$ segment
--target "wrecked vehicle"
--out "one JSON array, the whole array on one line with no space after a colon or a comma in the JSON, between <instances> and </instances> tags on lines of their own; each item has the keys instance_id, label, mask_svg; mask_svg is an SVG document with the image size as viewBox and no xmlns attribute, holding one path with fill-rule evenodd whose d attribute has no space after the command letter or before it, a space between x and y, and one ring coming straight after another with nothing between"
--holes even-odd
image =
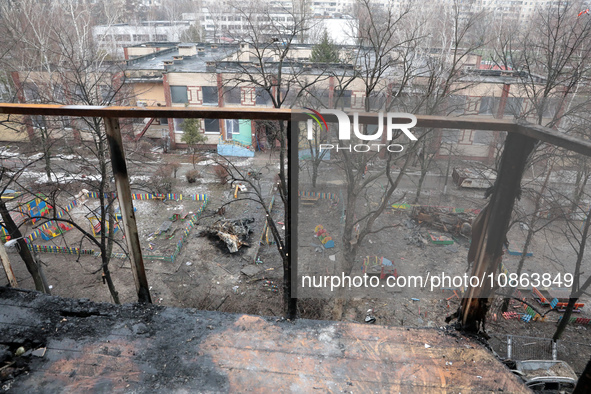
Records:
<instances>
[{"instance_id":1,"label":"wrecked vehicle","mask_svg":"<svg viewBox=\"0 0 591 394\"><path fill-rule=\"evenodd\" d=\"M248 239L249 235L253 232L248 224L255 222L255 218L246 218L244 219L227 219L219 220L214 223L205 230L201 235L207 235L210 237L216 237L226 245L230 253L236 253L243 246L250 246Z\"/></svg>"},{"instance_id":2,"label":"wrecked vehicle","mask_svg":"<svg viewBox=\"0 0 591 394\"><path fill-rule=\"evenodd\" d=\"M528 360L524 361L515 361L515 369L511 370L522 379L526 386L536 393L571 393L574 389L577 381L577 377L574 371L566 362L558 360Z\"/></svg>"}]
</instances>

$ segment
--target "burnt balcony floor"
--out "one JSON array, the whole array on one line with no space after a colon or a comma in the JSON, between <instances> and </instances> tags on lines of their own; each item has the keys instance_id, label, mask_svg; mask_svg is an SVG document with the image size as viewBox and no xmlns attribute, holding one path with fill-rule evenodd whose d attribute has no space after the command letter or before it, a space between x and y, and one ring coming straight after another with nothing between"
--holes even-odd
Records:
<instances>
[{"instance_id":1,"label":"burnt balcony floor","mask_svg":"<svg viewBox=\"0 0 591 394\"><path fill-rule=\"evenodd\" d=\"M80 392L107 393L118 392L297 392L472 392L529 392L506 367L479 343L457 333L442 330L376 326L344 322L301 320L290 322L265 317L136 304L119 306L48 296L34 292L0 288L0 343L8 346L13 353L20 346L33 350L45 347L47 352L41 357L27 354L11 358L14 378L1 382L11 392L43 393Z\"/></svg>"}]
</instances>

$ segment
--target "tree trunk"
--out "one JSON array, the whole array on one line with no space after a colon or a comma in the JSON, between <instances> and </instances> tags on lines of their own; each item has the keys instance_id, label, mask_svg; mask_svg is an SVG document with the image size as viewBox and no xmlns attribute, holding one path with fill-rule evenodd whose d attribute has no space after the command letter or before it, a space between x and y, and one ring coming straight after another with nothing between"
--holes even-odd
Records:
<instances>
[{"instance_id":1,"label":"tree trunk","mask_svg":"<svg viewBox=\"0 0 591 394\"><path fill-rule=\"evenodd\" d=\"M101 264L104 279L108 286L109 291L115 304L120 304L118 293L116 290L110 274L109 265L111 255L115 222L113 212L113 207L114 199L110 185L110 174L107 168L107 161L105 149L103 141L99 139L98 146L98 153L101 176L101 181L98 188L100 211L101 216L100 221L101 229L100 236ZM107 192L107 199L105 202L105 194Z\"/></svg>"},{"instance_id":2,"label":"tree trunk","mask_svg":"<svg viewBox=\"0 0 591 394\"><path fill-rule=\"evenodd\" d=\"M49 294L50 294L50 290L44 283L41 271L42 270L41 266L37 264L33 257L23 236L18 227L11 217L4 201L0 201L0 214L6 226L8 232L14 240L16 238L19 248L19 253L34 281L36 290Z\"/></svg>"},{"instance_id":3,"label":"tree trunk","mask_svg":"<svg viewBox=\"0 0 591 394\"><path fill-rule=\"evenodd\" d=\"M427 171L428 170L423 171L422 169L418 184L415 198L414 203L415 204L417 204L419 202L420 194L421 196L422 186L424 181L426 177Z\"/></svg>"},{"instance_id":4,"label":"tree trunk","mask_svg":"<svg viewBox=\"0 0 591 394\"><path fill-rule=\"evenodd\" d=\"M343 273L346 275L350 275L352 271L357 253L357 239L351 239L348 243L344 245L344 262ZM332 319L337 321L342 320L343 315L346 303L345 294L345 289L341 283L341 286L337 288L335 296L335 300L332 315Z\"/></svg>"},{"instance_id":5,"label":"tree trunk","mask_svg":"<svg viewBox=\"0 0 591 394\"><path fill-rule=\"evenodd\" d=\"M49 137L46 129L41 129L41 139L44 156L44 160L45 164L44 167L49 183L52 179L51 174L51 155L49 143ZM44 119L45 122L45 118Z\"/></svg>"},{"instance_id":6,"label":"tree trunk","mask_svg":"<svg viewBox=\"0 0 591 394\"><path fill-rule=\"evenodd\" d=\"M317 180L318 176L318 167L319 163L316 162L316 160L313 161L312 176L312 188L315 189L316 189Z\"/></svg>"},{"instance_id":7,"label":"tree trunk","mask_svg":"<svg viewBox=\"0 0 591 394\"><path fill-rule=\"evenodd\" d=\"M102 261L102 267L104 276L110 293L112 297L115 304L120 304L120 301L118 293L116 290L110 274L109 266L112 250L114 237L115 217L114 219L113 209L114 197L112 200L109 196L108 202L109 200L108 213L109 223L108 236L106 244L106 248L101 255Z\"/></svg>"}]
</instances>

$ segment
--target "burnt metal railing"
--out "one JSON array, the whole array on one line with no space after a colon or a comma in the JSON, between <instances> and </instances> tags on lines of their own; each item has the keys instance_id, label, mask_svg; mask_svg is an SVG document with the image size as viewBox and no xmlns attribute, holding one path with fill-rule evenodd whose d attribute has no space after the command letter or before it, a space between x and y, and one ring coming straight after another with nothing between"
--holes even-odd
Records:
<instances>
[{"instance_id":1,"label":"burnt metal railing","mask_svg":"<svg viewBox=\"0 0 591 394\"><path fill-rule=\"evenodd\" d=\"M138 298L139 302L151 302L133 207L124 151L118 118L186 118L262 120L287 121L288 163L288 201L287 212L288 230L286 240L286 248L292 270L292 289L296 289L297 267L297 216L291 213L297 212L298 162L298 138L293 138L292 130L299 130L297 123L306 121L309 117L301 110L265 108L155 107L135 107L25 104L0 103L0 113L7 114L86 117L99 117L104 118L113 169ZM417 115L416 127L502 131L508 132L497 178L488 208L481 218L481 231L471 241L476 244L472 275L495 272L502 256L502 247L527 160L538 140L591 157L591 142L577 139L554 130L539 126L500 119L485 119L477 117L450 117ZM491 289L484 287L469 288L467 297L463 298L460 316L464 330L477 331L488 309L488 299ZM360 113L359 123L375 123L378 114Z\"/></svg>"}]
</instances>

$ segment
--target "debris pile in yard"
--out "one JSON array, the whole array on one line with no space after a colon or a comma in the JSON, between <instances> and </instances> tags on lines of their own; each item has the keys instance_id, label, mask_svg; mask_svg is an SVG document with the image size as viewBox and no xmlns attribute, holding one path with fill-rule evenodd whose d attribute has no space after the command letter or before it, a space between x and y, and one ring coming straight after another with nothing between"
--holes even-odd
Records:
<instances>
[{"instance_id":1,"label":"debris pile in yard","mask_svg":"<svg viewBox=\"0 0 591 394\"><path fill-rule=\"evenodd\" d=\"M232 253L237 253L241 246L250 246L248 242L248 235L253 232L248 225L249 224L254 222L254 218L247 218L243 219L236 219L220 220L209 226L204 232L206 236L215 237L224 242L231 254Z\"/></svg>"},{"instance_id":2,"label":"debris pile in yard","mask_svg":"<svg viewBox=\"0 0 591 394\"><path fill-rule=\"evenodd\" d=\"M420 224L426 224L439 230L457 235L461 235L470 236L472 229L471 225L474 215L469 213L458 213L442 212L442 210L436 207L421 206L417 206L412 209L411 217Z\"/></svg>"},{"instance_id":3,"label":"debris pile in yard","mask_svg":"<svg viewBox=\"0 0 591 394\"><path fill-rule=\"evenodd\" d=\"M420 247L425 247L428 243L427 239L420 233L420 227L418 226L412 230L405 238L407 240L407 244L410 245L414 245Z\"/></svg>"}]
</instances>

